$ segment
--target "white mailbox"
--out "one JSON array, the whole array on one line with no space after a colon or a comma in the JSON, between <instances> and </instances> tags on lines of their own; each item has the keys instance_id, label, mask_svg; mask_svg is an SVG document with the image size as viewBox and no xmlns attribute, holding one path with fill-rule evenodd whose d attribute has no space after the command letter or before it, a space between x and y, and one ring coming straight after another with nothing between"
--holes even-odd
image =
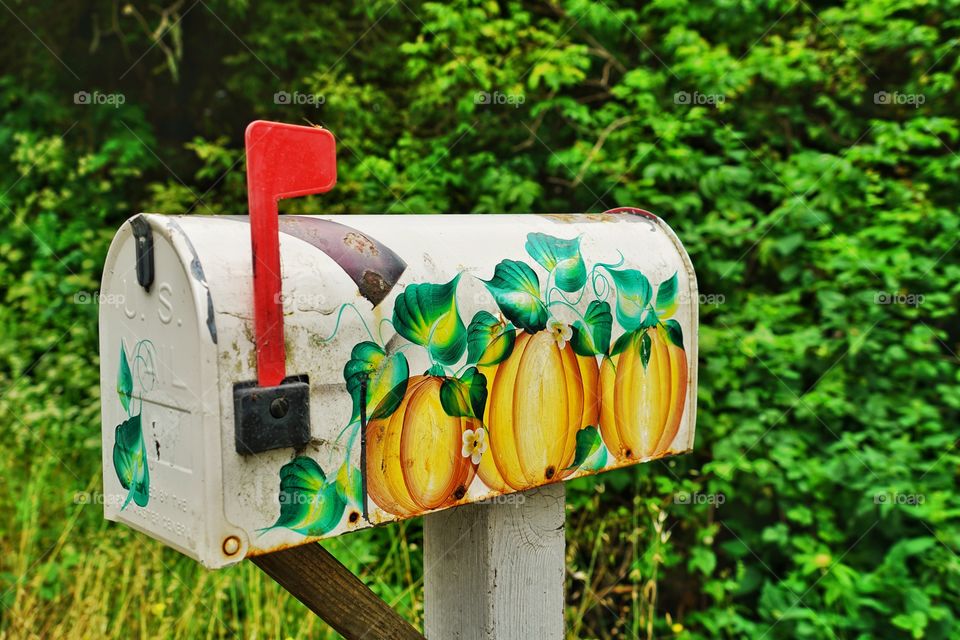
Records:
<instances>
[{"instance_id":1,"label":"white mailbox","mask_svg":"<svg viewBox=\"0 0 960 640\"><path fill-rule=\"evenodd\" d=\"M269 244L247 217L137 215L120 228L108 252L102 286L100 320L105 513L213 567L312 540L685 451L693 445L697 370L697 287L691 262L673 232L656 216L633 208L592 215L429 215L273 216L279 268L255 267L276 277L272 298L254 288L255 256ZM265 323L263 306L275 307L278 320ZM281 357L266 365L271 347Z\"/></svg>"}]
</instances>

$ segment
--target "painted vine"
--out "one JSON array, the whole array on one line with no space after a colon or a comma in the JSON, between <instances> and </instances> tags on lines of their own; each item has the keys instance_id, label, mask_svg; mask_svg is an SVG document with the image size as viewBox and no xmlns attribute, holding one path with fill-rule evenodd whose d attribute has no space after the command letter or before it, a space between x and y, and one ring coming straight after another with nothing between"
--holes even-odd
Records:
<instances>
[{"instance_id":1,"label":"painted vine","mask_svg":"<svg viewBox=\"0 0 960 640\"><path fill-rule=\"evenodd\" d=\"M347 438L333 478L312 458L300 455L280 469L280 517L266 531L281 527L309 536L322 536L337 527L350 506L350 522L357 522L368 495L379 508L395 516L411 515L463 501L476 474L492 491L512 491L564 478L581 469L595 471L606 467L611 456L625 461L663 454L675 438L686 396L686 365L681 326L673 317L678 305L677 273L655 287L640 270L624 268L624 257L616 263L597 263L588 269L580 251L580 238L566 239L530 232L524 246L531 259L548 273L543 286L535 268L523 261L506 259L497 264L490 279L481 280L500 313L480 310L465 324L458 309L457 292L463 272L444 283L409 284L396 298L392 316L371 331L359 309L349 303L342 306L329 341L335 338L345 312L358 314L370 339L356 344L342 374L354 409L337 442ZM362 473L350 461L363 423L367 425L367 497L363 489ZM431 366L421 374L411 375L406 349L424 349ZM390 352L381 336L385 322L408 342ZM614 323L623 332L613 341ZM586 296L589 301L583 314L579 309Z\"/></svg>"}]
</instances>

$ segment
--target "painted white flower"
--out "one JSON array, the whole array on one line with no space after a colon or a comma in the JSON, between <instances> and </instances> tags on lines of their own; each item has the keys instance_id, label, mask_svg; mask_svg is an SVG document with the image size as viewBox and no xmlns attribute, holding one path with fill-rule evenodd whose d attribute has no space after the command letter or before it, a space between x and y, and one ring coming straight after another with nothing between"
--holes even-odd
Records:
<instances>
[{"instance_id":1,"label":"painted white flower","mask_svg":"<svg viewBox=\"0 0 960 640\"><path fill-rule=\"evenodd\" d=\"M571 340L573 335L572 328L567 324L557 321L552 321L549 326L549 330L553 335L560 349L564 349L566 345L567 341Z\"/></svg>"},{"instance_id":2,"label":"painted white flower","mask_svg":"<svg viewBox=\"0 0 960 640\"><path fill-rule=\"evenodd\" d=\"M479 464L483 453L487 450L488 444L486 437L486 431L482 426L474 430L465 430L462 435L462 443L461 456L471 458L472 464Z\"/></svg>"}]
</instances>

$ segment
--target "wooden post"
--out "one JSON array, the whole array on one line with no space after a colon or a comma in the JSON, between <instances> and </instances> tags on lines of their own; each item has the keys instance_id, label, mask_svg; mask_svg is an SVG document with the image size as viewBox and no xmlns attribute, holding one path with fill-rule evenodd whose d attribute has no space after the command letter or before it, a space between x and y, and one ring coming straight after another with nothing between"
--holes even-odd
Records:
<instances>
[{"instance_id":1,"label":"wooden post","mask_svg":"<svg viewBox=\"0 0 960 640\"><path fill-rule=\"evenodd\" d=\"M371 591L348 569L319 544L308 544L250 558L256 565L348 640L423 640L423 636L398 614Z\"/></svg>"},{"instance_id":2,"label":"wooden post","mask_svg":"<svg viewBox=\"0 0 960 640\"><path fill-rule=\"evenodd\" d=\"M424 525L425 635L431 640L510 640L517 639L560 640L564 634L565 537L564 528L565 486L558 482L519 494L500 497L490 503L471 504L425 516Z\"/></svg>"}]
</instances>

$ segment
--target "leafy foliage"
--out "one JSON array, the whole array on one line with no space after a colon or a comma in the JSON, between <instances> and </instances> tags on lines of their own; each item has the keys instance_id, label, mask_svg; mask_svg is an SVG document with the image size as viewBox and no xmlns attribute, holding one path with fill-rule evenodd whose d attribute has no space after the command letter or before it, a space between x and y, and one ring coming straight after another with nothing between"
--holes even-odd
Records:
<instances>
[{"instance_id":1,"label":"leafy foliage","mask_svg":"<svg viewBox=\"0 0 960 640\"><path fill-rule=\"evenodd\" d=\"M149 498L149 474L146 449L142 431L141 415L138 414L130 417L115 428L115 442L112 453L114 469L123 488L127 489L128 493L122 506L124 509L131 500L136 504L142 507L147 505Z\"/></svg>"},{"instance_id":2,"label":"leafy foliage","mask_svg":"<svg viewBox=\"0 0 960 640\"><path fill-rule=\"evenodd\" d=\"M607 463L607 452L603 444L599 430L594 426L587 426L577 432L574 460L570 468L582 468L593 470L601 468Z\"/></svg>"},{"instance_id":3,"label":"leafy foliage","mask_svg":"<svg viewBox=\"0 0 960 640\"><path fill-rule=\"evenodd\" d=\"M493 277L484 283L494 298L502 313L514 324L530 333L535 333L545 328L547 321L547 309L540 295L540 283L536 272L527 264L514 260L504 260L496 265Z\"/></svg>"},{"instance_id":4,"label":"leafy foliage","mask_svg":"<svg viewBox=\"0 0 960 640\"><path fill-rule=\"evenodd\" d=\"M117 392L122 405L125 411L129 414L133 388L133 378L126 351L121 343L120 356L120 362L117 380Z\"/></svg>"},{"instance_id":5,"label":"leafy foliage","mask_svg":"<svg viewBox=\"0 0 960 640\"><path fill-rule=\"evenodd\" d=\"M420 283L407 286L396 300L393 317L393 323L397 331L404 337L414 343L427 348L434 359L441 364L453 364L462 356L467 344L466 330L458 312L455 294L460 274L447 283L443 284Z\"/></svg>"},{"instance_id":6,"label":"leafy foliage","mask_svg":"<svg viewBox=\"0 0 960 640\"><path fill-rule=\"evenodd\" d=\"M455 417L471 417L483 420L484 411L488 393L486 377L475 367L469 367L461 376L454 378L445 378L441 386L440 397L442 406L447 415Z\"/></svg>"},{"instance_id":7,"label":"leafy foliage","mask_svg":"<svg viewBox=\"0 0 960 640\"><path fill-rule=\"evenodd\" d=\"M595 300L589 304L583 319L575 322L573 326L572 346L576 353L585 356L593 356L607 353L610 343L613 320L609 303L603 301Z\"/></svg>"},{"instance_id":8,"label":"leafy foliage","mask_svg":"<svg viewBox=\"0 0 960 640\"><path fill-rule=\"evenodd\" d=\"M526 243L527 252L543 267L554 275L557 286L564 291L571 292L577 291L584 286L587 277L585 264L580 251L580 238L566 240L540 233L530 233Z\"/></svg>"},{"instance_id":9,"label":"leafy foliage","mask_svg":"<svg viewBox=\"0 0 960 640\"><path fill-rule=\"evenodd\" d=\"M646 276L636 269L618 269L606 268L616 285L616 312L618 322L628 331L632 331L640 327L648 312L648 305L652 297L652 287Z\"/></svg>"},{"instance_id":10,"label":"leafy foliage","mask_svg":"<svg viewBox=\"0 0 960 640\"><path fill-rule=\"evenodd\" d=\"M351 353L351 358L345 366L344 375L347 389L353 400L353 412L351 423L361 418L361 405L365 409L364 413L367 420L375 420L384 418L392 414L401 403L408 384L409 366L405 356L401 353L388 354L381 346L369 341L356 344Z\"/></svg>"},{"instance_id":11,"label":"leafy foliage","mask_svg":"<svg viewBox=\"0 0 960 640\"><path fill-rule=\"evenodd\" d=\"M509 357L514 347L516 332L514 328L484 310L480 310L474 316L467 329L468 339L467 362L480 366L488 366L497 364Z\"/></svg>"},{"instance_id":12,"label":"leafy foliage","mask_svg":"<svg viewBox=\"0 0 960 640\"><path fill-rule=\"evenodd\" d=\"M359 480L349 477L349 470L332 482L328 481L324 472L317 462L307 456L299 456L282 467L280 471L280 516L271 528L284 527L307 536L319 536L333 529L339 522L342 517L347 500L356 497L355 483Z\"/></svg>"}]
</instances>

